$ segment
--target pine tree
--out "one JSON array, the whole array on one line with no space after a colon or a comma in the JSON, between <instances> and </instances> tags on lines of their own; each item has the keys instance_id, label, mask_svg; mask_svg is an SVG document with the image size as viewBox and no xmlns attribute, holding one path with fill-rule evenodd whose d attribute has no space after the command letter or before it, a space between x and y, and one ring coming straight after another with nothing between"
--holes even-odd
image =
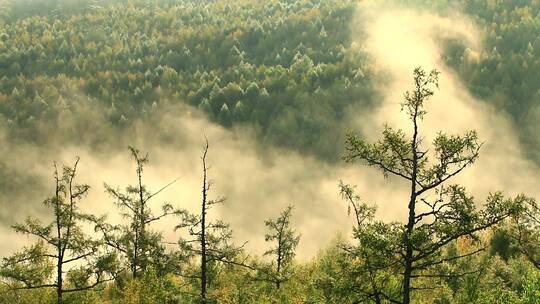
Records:
<instances>
[{"instance_id":1,"label":"pine tree","mask_svg":"<svg viewBox=\"0 0 540 304\"><path fill-rule=\"evenodd\" d=\"M232 116L230 112L229 108L225 102L222 106L218 115L218 119L221 124L227 127L231 125L232 123Z\"/></svg>"}]
</instances>

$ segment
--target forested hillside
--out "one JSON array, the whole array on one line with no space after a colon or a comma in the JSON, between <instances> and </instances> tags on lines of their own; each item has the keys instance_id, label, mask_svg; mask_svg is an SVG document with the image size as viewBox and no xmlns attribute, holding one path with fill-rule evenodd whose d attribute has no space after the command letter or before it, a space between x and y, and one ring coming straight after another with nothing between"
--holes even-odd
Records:
<instances>
[{"instance_id":1,"label":"forested hillside","mask_svg":"<svg viewBox=\"0 0 540 304\"><path fill-rule=\"evenodd\" d=\"M466 41L441 35L437 42L444 49L440 61L478 103L490 105L493 112L509 120L519 155L503 155L510 163L531 164L529 172L487 172L472 184L487 184L487 198L468 191L465 176L484 151L484 138L473 130L457 135L437 132L432 142L422 124L430 114L425 106L439 91L439 71L415 69L400 102L405 129L385 124L381 136L355 131L382 104L393 80L368 51L367 23L358 12L360 0L0 0L0 144L0 234L9 226L24 244L0 264L0 304L99 303L149 304L154 303L241 304L474 303L540 304L540 208L530 193L519 194L512 181L503 189L492 189L489 173L535 179L534 165L540 165L540 5L540 0L386 0L378 4L470 20L479 32L479 49L470 49ZM341 199L342 221L349 229L306 259L297 258L298 247L309 240L301 232L294 214L315 218L308 228L320 231L334 228L318 222L322 208L313 197L326 198L327 180L317 178L334 168L338 173L360 172L368 187L340 182L334 194ZM266 247L259 256L245 246L250 240L239 240L222 210L229 202L213 187L215 178L232 180L225 189L235 189L238 174L270 184L264 188L245 183L253 194L234 204L247 225ZM259 198L281 192L312 201L313 207L296 207L293 200L283 209L276 200L260 225L266 229L262 235L247 210L263 210ZM183 145L191 144L184 124L160 123L171 116L187 120L191 112L202 113L194 129L206 123L203 148L193 161ZM166 152L183 151L159 163L160 168L177 168L171 163L180 159L187 162L180 177L154 188L162 174L153 171L155 146L171 144ZM186 202L166 201L160 205L161 195L179 180L194 188L196 209L189 209ZM402 218L379 217L381 206L364 200L365 188L391 202ZM115 176L118 185L99 179L102 189L87 185L88 170L94 179ZM127 154L132 168L105 168L103 164L125 165L117 154ZM230 171L213 170L213 160L220 158L231 165ZM214 149L214 141L235 145L235 151ZM60 160L73 151L84 153L65 165ZM103 203L89 199L94 192L106 193ZM395 186L406 186L405 195L396 200ZM97 206L106 205L107 213L88 212ZM373 171L386 178L382 188ZM254 168L269 174L258 180ZM303 183L315 181L307 194ZM219 137L250 138L236 141ZM50 159L48 168L38 162ZM448 113L448 121L460 113ZM490 157L493 163L507 161ZM206 139L207 129L215 137Z\"/></svg>"},{"instance_id":2,"label":"forested hillside","mask_svg":"<svg viewBox=\"0 0 540 304\"><path fill-rule=\"evenodd\" d=\"M333 135L345 129L343 122L347 107L358 104L368 106L375 96L372 86L374 77L364 55L351 49L348 28L355 7L352 1L318 1L268 2L239 1L121 2L89 5L79 13L48 8L35 10L41 14L19 19L15 7L3 28L0 64L1 74L6 75L1 84L2 113L18 135L37 142L42 136L40 122L52 124L63 115L77 115L78 103L99 103L109 123L119 127L127 125L166 102L187 103L202 109L214 120L226 126L247 123L260 129L262 140L320 155L329 159L337 155L338 138ZM15 2L21 11L26 12L24 3Z\"/></svg>"},{"instance_id":3,"label":"forested hillside","mask_svg":"<svg viewBox=\"0 0 540 304\"><path fill-rule=\"evenodd\" d=\"M4 2L0 46L0 110L13 135L24 140L39 142L63 115L77 115L86 104L100 108L107 122L121 128L153 111L163 103L186 103L202 109L214 120L224 125L249 124L259 129L262 141L312 153L329 160L335 159L342 144L336 134L342 133L350 119L346 114L350 107L368 108L376 104L378 91L373 88L384 83L384 77L374 74L369 58L360 48L351 47L350 23L355 11L355 1L158 1L154 2L134 1L25 1ZM457 71L472 93L509 112L522 131L522 139L530 144L530 154L536 156L538 151L534 134L538 116L540 47L540 4L535 1L405 1L426 9L445 11L457 7L463 8L485 33L485 51L474 55L458 41L449 41L446 62ZM362 41L361 32L355 32L355 40Z\"/></svg>"}]
</instances>

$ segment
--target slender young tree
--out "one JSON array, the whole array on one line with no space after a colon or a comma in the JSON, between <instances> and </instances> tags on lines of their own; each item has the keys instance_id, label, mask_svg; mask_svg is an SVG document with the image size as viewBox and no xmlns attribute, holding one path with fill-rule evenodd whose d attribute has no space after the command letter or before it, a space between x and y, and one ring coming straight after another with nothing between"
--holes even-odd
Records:
<instances>
[{"instance_id":1,"label":"slender young tree","mask_svg":"<svg viewBox=\"0 0 540 304\"><path fill-rule=\"evenodd\" d=\"M241 251L243 246L237 247L232 244L232 231L227 223L220 220L211 221L208 217L209 210L216 205L226 202L224 198L213 199L209 199L209 193L212 183L208 176L209 167L207 161L209 146L207 139L203 148L202 163L202 183L200 213L195 215L189 213L185 211L176 213L181 216L180 223L176 226L176 230L187 228L189 238L181 238L179 241L180 249L190 257L195 258L199 257L199 271L195 275L183 273L179 273L181 276L200 279L200 303L203 304L209 303L208 288L213 270L220 263L249 267L240 262L236 262L235 258Z\"/></svg>"},{"instance_id":2,"label":"slender young tree","mask_svg":"<svg viewBox=\"0 0 540 304\"><path fill-rule=\"evenodd\" d=\"M279 217L265 221L265 225L269 231L265 236L265 242L273 242L275 246L266 251L263 255L272 256L274 260L271 267L276 269L270 269L270 280L275 284L277 289L280 289L281 283L287 281L291 271L290 267L296 253L295 252L299 242L300 237L291 226L291 219L293 206L289 205L281 213Z\"/></svg>"},{"instance_id":3,"label":"slender young tree","mask_svg":"<svg viewBox=\"0 0 540 304\"><path fill-rule=\"evenodd\" d=\"M127 265L133 278L138 278L140 273L145 271L148 266L153 266L159 268L160 258L164 257L164 247L161 243L162 235L147 229L150 224L176 212L170 203L163 203L160 215L153 215L149 203L153 198L175 182L176 180L166 185L154 193L150 192L143 183L143 175L144 167L149 161L148 154L142 157L137 149L129 146L129 150L136 164L136 174L137 184L127 186L124 193L118 189L105 184L106 192L114 199L114 203L121 211L121 215L127 220L128 224L114 225L108 224L105 217L95 218L96 230L102 232L105 243L113 248L125 257L127 261Z\"/></svg>"},{"instance_id":4,"label":"slender young tree","mask_svg":"<svg viewBox=\"0 0 540 304\"><path fill-rule=\"evenodd\" d=\"M411 123L411 134L386 126L381 140L375 143L368 143L352 132L347 134L345 161L349 162L360 161L367 165L380 169L385 176L391 175L409 182L410 193L407 203L407 219L405 224L397 223L386 224L374 221L367 209L359 213L361 218L367 218L367 222L359 222L355 230L355 236L359 242L358 249L363 255L368 255L371 263L376 263L372 270L378 272L382 269L401 274L401 285L398 290L386 294L378 286L375 291L371 287L365 294L372 299L378 297L390 302L407 304L411 303L412 290L427 289L433 286L412 285L417 278L438 276L433 271L435 266L445 263L447 258L442 255L445 246L461 237L468 236L492 226L521 210L524 202L530 200L521 195L513 199L505 199L501 193L490 194L484 209L477 210L473 198L466 193L464 187L457 185L446 185L450 180L476 161L481 147L475 131L471 131L462 136L438 133L431 149L424 148L420 131L420 124L426 114L424 104L434 93L434 87L438 87L438 71L427 73L418 67L414 71L414 90L405 93L402 108ZM353 194L351 186L344 186L341 191L349 202L359 207L363 203ZM467 252L462 256L469 256L476 252Z\"/></svg>"},{"instance_id":5,"label":"slender young tree","mask_svg":"<svg viewBox=\"0 0 540 304\"><path fill-rule=\"evenodd\" d=\"M1 276L15 283L12 289L24 289L55 288L57 293L57 303L62 304L64 293L69 293L87 290L112 279L115 273L115 256L111 254L105 254L100 241L92 239L83 233L83 223L88 221L89 216L81 211L78 206L79 202L88 194L89 186L75 183L79 157L72 167L64 166L61 175L55 163L54 178L55 188L53 196L45 200L44 205L52 212L53 220L48 224L44 225L37 219L29 218L22 224L17 224L13 226L16 232L36 237L38 242L9 258L5 258L0 272Z\"/></svg>"}]
</instances>

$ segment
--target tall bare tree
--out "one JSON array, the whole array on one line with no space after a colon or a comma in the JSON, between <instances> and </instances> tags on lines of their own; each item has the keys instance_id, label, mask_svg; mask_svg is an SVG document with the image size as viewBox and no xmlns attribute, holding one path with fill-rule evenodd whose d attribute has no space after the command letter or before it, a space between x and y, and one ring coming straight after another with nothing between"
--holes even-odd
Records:
<instances>
[{"instance_id":1,"label":"tall bare tree","mask_svg":"<svg viewBox=\"0 0 540 304\"><path fill-rule=\"evenodd\" d=\"M405 93L402 108L411 123L411 132L409 136L403 131L386 126L380 140L375 143L368 143L352 132L347 135L345 161L349 162L360 161L367 165L380 169L385 177L392 175L409 183L410 193L407 203L407 219L405 224L397 223L386 224L379 221L375 221L369 208L358 208L363 204L353 192L350 186L342 185L342 192L347 200L361 212L356 213L358 220L354 235L360 243L354 252L358 255L369 259L373 266L369 268L375 273L382 269L401 274L401 285L398 291L385 294L380 286L367 286L366 296L372 299L378 298L395 303L410 304L412 291L431 288L431 286L412 285L415 279L425 277L437 277L433 270L435 266L445 263L449 259L456 259L474 254L474 251L465 253L461 256L448 258L442 255L445 245L464 236L468 236L492 226L521 210L524 202L531 200L522 195L512 199L505 199L501 193L494 193L489 196L483 210L477 210L473 198L466 193L464 187L457 185L446 185L449 181L477 160L481 146L475 131L471 131L462 136L438 133L431 149L423 147L423 139L420 133L420 124L426 114L424 103L434 95L434 87L438 87L439 72L434 70L429 73L420 68L415 68L413 78L414 90Z\"/></svg>"},{"instance_id":2,"label":"tall bare tree","mask_svg":"<svg viewBox=\"0 0 540 304\"><path fill-rule=\"evenodd\" d=\"M187 228L188 237L179 239L181 251L192 257L199 257L199 271L195 275L183 273L179 275L200 279L200 303L203 304L209 303L208 288L211 281L211 271L221 263L250 267L240 262L235 261L235 257L241 252L243 246L237 247L232 243L232 231L227 223L220 220L211 221L208 217L210 209L215 206L225 202L225 198L209 199L209 194L212 183L208 176L209 168L207 161L209 146L208 140L206 140L203 148L202 163L202 179L201 202L199 215L190 214L186 211L176 213L180 215L180 223L176 226L176 230Z\"/></svg>"},{"instance_id":3,"label":"tall bare tree","mask_svg":"<svg viewBox=\"0 0 540 304\"><path fill-rule=\"evenodd\" d=\"M38 240L35 244L12 256L4 259L0 275L14 284L12 289L24 289L55 288L57 293L57 303L62 304L64 293L69 293L88 290L114 278L115 272L115 255L106 253L102 248L102 243L86 235L83 231L83 224L88 221L89 216L81 211L78 206L79 202L88 194L89 186L84 184L76 184L75 181L79 159L78 157L74 165L70 167L64 166L61 175L55 163L54 178L55 187L53 196L45 200L44 205L53 213L53 220L47 224L42 224L39 219L29 218L23 223L12 226L16 232L33 236Z\"/></svg>"}]
</instances>

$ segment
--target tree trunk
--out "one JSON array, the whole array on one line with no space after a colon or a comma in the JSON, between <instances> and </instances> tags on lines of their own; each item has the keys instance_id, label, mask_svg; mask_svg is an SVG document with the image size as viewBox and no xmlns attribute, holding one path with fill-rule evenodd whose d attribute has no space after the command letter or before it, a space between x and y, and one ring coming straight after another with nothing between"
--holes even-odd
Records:
<instances>
[{"instance_id":1,"label":"tree trunk","mask_svg":"<svg viewBox=\"0 0 540 304\"><path fill-rule=\"evenodd\" d=\"M62 299L63 279L63 269L62 265L63 263L60 250L58 251L59 255L57 267L57 289L57 304L62 304Z\"/></svg>"},{"instance_id":2,"label":"tree trunk","mask_svg":"<svg viewBox=\"0 0 540 304\"><path fill-rule=\"evenodd\" d=\"M142 166L138 158L137 160L137 175L138 181L139 207L138 211L135 207L136 212L135 217L136 224L135 230L134 249L134 253L132 269L133 277L136 278L138 277L138 267L141 267L140 258L141 258L139 252L143 252L142 247L145 227L144 226L144 196L142 182Z\"/></svg>"},{"instance_id":3,"label":"tree trunk","mask_svg":"<svg viewBox=\"0 0 540 304\"><path fill-rule=\"evenodd\" d=\"M60 181L58 177L58 172L56 168L56 163L55 165L55 170L56 190L55 190L56 226L58 242L59 243L55 244L58 253L57 260L57 280L56 284L57 290L57 304L62 304L62 299L63 277L63 249L62 251L63 246L62 239L61 222L60 218L61 214L60 201L60 184L59 186Z\"/></svg>"},{"instance_id":4,"label":"tree trunk","mask_svg":"<svg viewBox=\"0 0 540 304\"><path fill-rule=\"evenodd\" d=\"M207 179L206 154L208 145L206 148L203 157L203 182L202 197L201 220L201 304L206 304L207 302L206 296L207 280L207 263L206 240L206 215L207 193L208 186Z\"/></svg>"},{"instance_id":5,"label":"tree trunk","mask_svg":"<svg viewBox=\"0 0 540 304\"><path fill-rule=\"evenodd\" d=\"M205 202L203 202L203 210L201 222L202 229L201 232L201 302L202 304L206 304L206 298L207 276L207 265L206 246L205 223Z\"/></svg>"},{"instance_id":6,"label":"tree trunk","mask_svg":"<svg viewBox=\"0 0 540 304\"><path fill-rule=\"evenodd\" d=\"M281 232L279 232L278 244L277 255L278 255L277 260L277 269L276 288L279 289L280 289L281 280L280 277L281 268L282 260L282 247Z\"/></svg>"},{"instance_id":7,"label":"tree trunk","mask_svg":"<svg viewBox=\"0 0 540 304\"><path fill-rule=\"evenodd\" d=\"M412 272L412 268L413 250L412 245L410 241L410 237L414 226L414 203L412 200L409 206L409 222L407 226L407 229L405 237L406 247L404 266L403 279L403 299L402 304L410 304L410 294L411 288L410 284Z\"/></svg>"},{"instance_id":8,"label":"tree trunk","mask_svg":"<svg viewBox=\"0 0 540 304\"><path fill-rule=\"evenodd\" d=\"M418 168L418 153L417 149L418 135L418 127L417 123L418 109L416 106L413 117L413 124L414 128L413 133L413 137L411 142L412 156L411 192L408 207L409 212L408 215L408 222L406 227L405 240L405 256L403 278L403 297L402 304L410 304L411 284L411 278L413 270L413 247L411 243L411 236L413 232L415 223L415 211L417 195L416 192L416 187Z\"/></svg>"}]
</instances>

